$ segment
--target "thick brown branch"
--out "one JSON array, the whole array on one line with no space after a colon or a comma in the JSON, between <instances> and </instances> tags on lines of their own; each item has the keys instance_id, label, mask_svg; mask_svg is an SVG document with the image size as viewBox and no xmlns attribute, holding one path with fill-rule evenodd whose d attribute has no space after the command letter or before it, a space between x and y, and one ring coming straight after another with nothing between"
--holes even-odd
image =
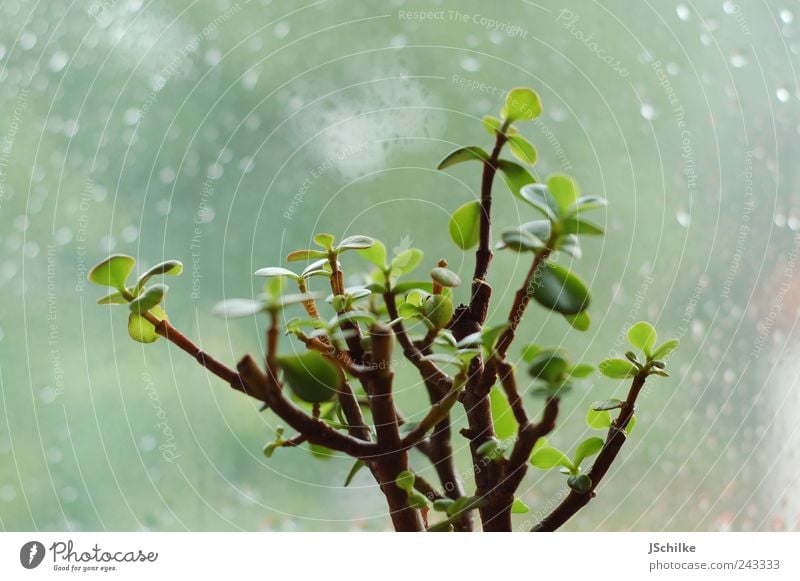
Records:
<instances>
[{"instance_id":1,"label":"thick brown branch","mask_svg":"<svg viewBox=\"0 0 800 581\"><path fill-rule=\"evenodd\" d=\"M407 450L403 449L399 429L399 424L392 393L393 372L391 368L393 335L391 329L379 323L374 323L370 330L372 353L374 367L369 395L369 399L374 420L380 456L374 459L373 468L389 505L394 526L396 531L422 531L424 527L420 513L409 504L407 493L396 485L398 474L409 469Z\"/></svg>"},{"instance_id":2,"label":"thick brown branch","mask_svg":"<svg viewBox=\"0 0 800 581\"><path fill-rule=\"evenodd\" d=\"M591 481L591 489L585 493L579 493L573 490L568 495L554 510L530 530L534 532L551 532L557 530L589 502L595 495L595 489L611 467L627 437L626 428L634 413L636 400L645 382L647 372L640 372L633 380L625 403L609 431L604 445L587 474Z\"/></svg>"}]
</instances>

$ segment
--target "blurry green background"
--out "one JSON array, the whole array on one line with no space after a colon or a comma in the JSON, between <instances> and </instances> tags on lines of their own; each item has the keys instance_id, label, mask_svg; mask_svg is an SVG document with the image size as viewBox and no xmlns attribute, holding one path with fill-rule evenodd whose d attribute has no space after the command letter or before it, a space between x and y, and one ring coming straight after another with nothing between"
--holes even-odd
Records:
<instances>
[{"instance_id":1,"label":"blurry green background","mask_svg":"<svg viewBox=\"0 0 800 581\"><path fill-rule=\"evenodd\" d=\"M173 323L229 364L261 347L263 320L220 321L209 314L218 299L260 292L252 272L307 244L314 231L376 236L390 248L421 247L430 263L442 256L469 281L473 257L456 250L445 235L448 213L477 194L479 169L468 164L442 173L434 170L439 158L458 145L490 144L479 118L499 110L506 89L525 84L539 91L546 113L520 129L539 147L538 173L569 171L588 192L608 197L607 236L588 246L576 268L593 287L592 329L582 335L539 308L529 310L520 333L523 340L568 347L576 360L594 362L624 349L620 334L628 324L644 317L684 344L670 362L674 377L654 383L641 399L637 429L596 500L566 527L571 530L799 530L798 345L795 332L800 296L795 270L800 239L797 156L800 121L797 79L800 16L796 2L726 2L522 1L379 2L255 0L197 2L124 0L6 1L0 5L0 528L7 530L383 530L389 526L382 497L365 472L344 489L349 459L315 460L307 450L280 450L268 461L261 452L278 422L164 342L141 346L127 338L124 309L95 306L103 290L84 283L87 268L113 251L135 255L142 267L170 257L186 263L184 276L173 280L167 305ZM590 402L622 393L623 386L598 377L567 397L552 443L566 449L587 433L582 419ZM564 477L531 469L521 491L532 512L516 518L521 530L564 496ZM502 319L528 264L517 255L499 253L494 264L495 320ZM397 383L401 405L409 416L423 410L425 393L408 366L401 366ZM498 184L495 224L506 227L534 217ZM456 437L460 467L471 480L463 439ZM535 414L542 402L529 397L528 408Z\"/></svg>"}]
</instances>

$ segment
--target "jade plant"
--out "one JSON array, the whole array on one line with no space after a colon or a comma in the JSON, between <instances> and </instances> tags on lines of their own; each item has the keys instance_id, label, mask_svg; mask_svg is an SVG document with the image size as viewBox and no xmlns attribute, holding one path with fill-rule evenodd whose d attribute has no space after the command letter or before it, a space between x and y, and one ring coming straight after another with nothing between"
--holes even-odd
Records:
<instances>
[{"instance_id":1,"label":"jade plant","mask_svg":"<svg viewBox=\"0 0 800 581\"><path fill-rule=\"evenodd\" d=\"M306 447L351 456L354 462L345 485L364 467L371 473L385 497L393 527L399 531L511 531L513 514L529 510L517 495L530 464L543 471L557 468L566 476L564 501L532 527L533 531L555 531L598 494L596 490L634 428L637 398L652 376L666 377L665 360L679 343L673 339L658 346L655 328L643 321L627 330L632 350L624 358L603 360L597 369L604 376L629 383L624 398L594 402L585 418L590 428L606 432L578 443L571 455L547 441L557 424L561 401L596 370L592 365L572 362L564 349L527 345L514 357L508 356L530 302L558 314L579 333L590 327L588 286L567 264L581 257L581 242L605 234L587 215L606 206L604 198L582 194L575 180L560 173L540 182L531 171L538 157L535 147L519 133L516 124L535 119L542 112L538 94L529 88L511 89L499 117L486 116L482 124L495 141L490 153L478 146L461 147L438 164L441 170L470 161L482 170L480 197L454 210L448 229L457 252L474 250L475 258L468 303L455 305L453 289L463 284L444 258L428 264L421 249L409 248L390 254L383 243L363 234L339 240L327 232L313 235L314 247L289 253L286 263L302 263L301 268L265 267L254 274L265 279L264 293L252 299L227 299L215 306L214 313L229 318L266 315L266 354L258 359L246 354L233 369L202 350L171 324L164 308L167 286L148 283L157 275L180 275L182 263L170 260L148 270L131 284L134 258L116 254L96 266L89 274L90 281L114 289L100 303L129 305L128 331L132 339L148 344L163 336L235 389L258 400L284 423L263 450L268 458L286 448ZM487 279L495 251L521 253L529 265L507 313L489 317L492 289ZM417 417L404 416L393 398L397 351L419 372L429 406ZM530 208L533 220L502 231L494 244L491 228L493 185L498 171L513 196ZM475 487L467 492L454 455L454 438L467 439ZM410 461L429 460L437 479L426 479ZM466 425L456 433L452 421L456 406L463 406ZM278 348L282 334L291 337L293 349ZM502 156L507 145L515 160ZM350 271L345 287L344 263ZM425 269L427 276L410 276ZM540 407L537 417L529 410Z\"/></svg>"}]
</instances>

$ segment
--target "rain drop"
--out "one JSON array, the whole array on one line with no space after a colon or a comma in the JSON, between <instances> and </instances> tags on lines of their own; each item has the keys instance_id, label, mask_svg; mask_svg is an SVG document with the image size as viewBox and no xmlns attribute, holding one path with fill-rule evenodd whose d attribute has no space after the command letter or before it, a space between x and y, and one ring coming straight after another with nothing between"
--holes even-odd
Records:
<instances>
[{"instance_id":1,"label":"rain drop","mask_svg":"<svg viewBox=\"0 0 800 581\"><path fill-rule=\"evenodd\" d=\"M284 38L288 35L290 31L290 27L289 23L283 21L276 24L274 28L273 32L276 38L280 39Z\"/></svg>"},{"instance_id":2,"label":"rain drop","mask_svg":"<svg viewBox=\"0 0 800 581\"><path fill-rule=\"evenodd\" d=\"M679 4L676 8L676 13L679 19L683 21L687 21L690 16L690 12L689 7L684 4Z\"/></svg>"},{"instance_id":3,"label":"rain drop","mask_svg":"<svg viewBox=\"0 0 800 581\"><path fill-rule=\"evenodd\" d=\"M656 112L653 106L646 103L641 105L640 112L643 118L647 120L653 120L656 116Z\"/></svg>"},{"instance_id":4,"label":"rain drop","mask_svg":"<svg viewBox=\"0 0 800 581\"><path fill-rule=\"evenodd\" d=\"M48 66L51 71L56 72L60 72L66 65L69 59L67 54L62 51L58 51L52 55L49 61Z\"/></svg>"},{"instance_id":5,"label":"rain drop","mask_svg":"<svg viewBox=\"0 0 800 581\"><path fill-rule=\"evenodd\" d=\"M739 53L734 53L730 58L730 64L735 68L742 68L747 65L747 60L744 56Z\"/></svg>"},{"instance_id":6,"label":"rain drop","mask_svg":"<svg viewBox=\"0 0 800 581\"><path fill-rule=\"evenodd\" d=\"M459 59L459 63L462 69L468 72L477 72L481 67L480 63L477 59L468 56L464 56Z\"/></svg>"},{"instance_id":7,"label":"rain drop","mask_svg":"<svg viewBox=\"0 0 800 581\"><path fill-rule=\"evenodd\" d=\"M776 90L776 96L780 102L784 103L788 101L790 97L790 94L788 90L782 87L781 87Z\"/></svg>"},{"instance_id":8,"label":"rain drop","mask_svg":"<svg viewBox=\"0 0 800 581\"><path fill-rule=\"evenodd\" d=\"M676 218L678 222L682 227L687 228L690 224L690 214L683 210L679 210L676 214Z\"/></svg>"}]
</instances>

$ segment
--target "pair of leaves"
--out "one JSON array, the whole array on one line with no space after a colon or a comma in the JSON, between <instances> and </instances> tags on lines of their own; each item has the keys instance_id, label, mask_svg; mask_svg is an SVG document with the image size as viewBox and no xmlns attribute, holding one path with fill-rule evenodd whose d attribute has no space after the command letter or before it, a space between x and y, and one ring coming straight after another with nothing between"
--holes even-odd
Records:
<instances>
[{"instance_id":1,"label":"pair of leaves","mask_svg":"<svg viewBox=\"0 0 800 581\"><path fill-rule=\"evenodd\" d=\"M602 448L604 444L604 439L597 437L590 437L579 444L576 449L574 456L572 460L559 449L546 445L540 446L533 454L531 458L531 463L536 467L543 470L549 470L558 467L563 467L571 474L576 475L579 473L582 462L587 458L596 455Z\"/></svg>"},{"instance_id":2,"label":"pair of leaves","mask_svg":"<svg viewBox=\"0 0 800 581\"><path fill-rule=\"evenodd\" d=\"M134 287L127 287L127 281L135 265L135 258L125 255L113 255L94 267L88 274L88 280L96 284L116 289L117 291L98 300L98 304L122 304L129 303L130 313L128 323L128 335L137 342L151 343L157 340L159 336L156 332L155 326L144 315L149 312L151 316L160 321L168 319L167 314L161 306L168 290L167 285L159 284L146 287L147 282L154 276L163 275L180 275L183 270L183 264L176 260L165 261L152 267L140 275Z\"/></svg>"}]
</instances>

